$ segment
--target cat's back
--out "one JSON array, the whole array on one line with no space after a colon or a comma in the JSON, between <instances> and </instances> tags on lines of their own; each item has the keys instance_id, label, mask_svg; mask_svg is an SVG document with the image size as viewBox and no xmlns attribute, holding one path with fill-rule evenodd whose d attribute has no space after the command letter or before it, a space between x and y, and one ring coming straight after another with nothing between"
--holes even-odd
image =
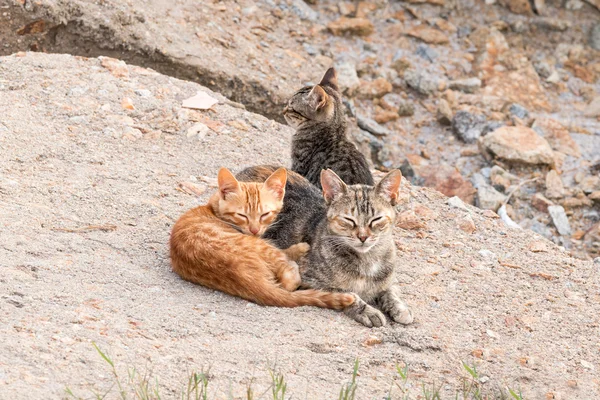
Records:
<instances>
[{"instance_id":1,"label":"cat's back","mask_svg":"<svg viewBox=\"0 0 600 400\"><path fill-rule=\"evenodd\" d=\"M282 208L275 222L269 230L265 233L264 238L270 240L279 248L286 248L294 244L302 242L312 243L313 237L312 233L324 218L326 214L326 206L320 191L303 176L295 172L288 170L288 177L285 188L285 194ZM235 176L241 181L258 182L262 181L276 170L278 166L266 165L248 167Z\"/></svg>"}]
</instances>

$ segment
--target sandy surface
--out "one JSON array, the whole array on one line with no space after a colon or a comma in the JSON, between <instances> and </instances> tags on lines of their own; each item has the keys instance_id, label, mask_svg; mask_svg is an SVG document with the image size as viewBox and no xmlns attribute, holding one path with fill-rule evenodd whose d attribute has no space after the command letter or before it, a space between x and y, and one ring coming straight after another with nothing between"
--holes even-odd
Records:
<instances>
[{"instance_id":1,"label":"sandy surface","mask_svg":"<svg viewBox=\"0 0 600 400\"><path fill-rule=\"evenodd\" d=\"M123 375L128 364L158 377L164 398L176 398L184 384L188 372L210 366L214 398L241 397L253 376L256 394L269 387L268 365L276 364L288 381L288 393L307 398L336 398L341 384L348 380L355 356L361 359L358 398L381 398L388 392L397 362L409 364L414 394L422 392L417 380L444 382L443 392L453 396L453 388L465 374L460 361L477 366L481 375L491 378L483 387L498 385L521 389L526 399L542 398L551 392L557 398L593 399L598 397L600 265L571 259L566 252L532 232L508 230L499 220L470 206L467 211L447 206L447 198L431 189L403 186L402 223L397 229L400 262L398 275L417 321L407 328L394 324L370 330L333 311L310 308L289 309L265 308L182 281L169 268L167 243L170 227L183 211L205 200L214 189L214 176L221 165L236 169L259 163L287 164L291 129L222 101L211 111L182 110L180 102L204 88L141 68L70 56L27 53L0 58L0 355L0 399L62 398L66 387L87 398L93 388L100 392L112 386L110 371L91 345L95 342L112 356ZM470 213L477 230L471 235L458 229L458 223ZM199 199L178 189L181 182L192 182L202 194ZM123 109L123 98L129 98L134 110Z\"/></svg>"}]
</instances>

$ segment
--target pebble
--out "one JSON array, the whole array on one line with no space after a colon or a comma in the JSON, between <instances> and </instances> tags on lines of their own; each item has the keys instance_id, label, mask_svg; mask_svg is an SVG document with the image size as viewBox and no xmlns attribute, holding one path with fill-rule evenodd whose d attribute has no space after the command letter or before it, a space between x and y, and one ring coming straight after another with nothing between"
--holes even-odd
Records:
<instances>
[{"instance_id":1,"label":"pebble","mask_svg":"<svg viewBox=\"0 0 600 400\"><path fill-rule=\"evenodd\" d=\"M564 197L565 193L564 186L562 180L558 174L556 170L552 170L547 173L545 180L546 187L545 196L550 199L559 199Z\"/></svg>"},{"instance_id":2,"label":"pebble","mask_svg":"<svg viewBox=\"0 0 600 400\"><path fill-rule=\"evenodd\" d=\"M531 202L533 207L538 210L544 212L548 212L548 207L549 207L555 204L540 193L536 193L532 198Z\"/></svg>"},{"instance_id":3,"label":"pebble","mask_svg":"<svg viewBox=\"0 0 600 400\"><path fill-rule=\"evenodd\" d=\"M482 81L478 78L465 78L467 79L462 79L450 81L448 85L450 89L457 90L462 92L471 94L476 92L482 86Z\"/></svg>"},{"instance_id":4,"label":"pebble","mask_svg":"<svg viewBox=\"0 0 600 400\"><path fill-rule=\"evenodd\" d=\"M402 117L413 116L415 112L415 107L413 102L406 100L402 100L398 105L398 115Z\"/></svg>"},{"instance_id":5,"label":"pebble","mask_svg":"<svg viewBox=\"0 0 600 400\"><path fill-rule=\"evenodd\" d=\"M505 195L499 192L494 188L486 183L478 185L477 189L476 198L476 205L480 208L495 211L497 211L506 199Z\"/></svg>"},{"instance_id":6,"label":"pebble","mask_svg":"<svg viewBox=\"0 0 600 400\"><path fill-rule=\"evenodd\" d=\"M598 23L593 26L591 30L590 29L589 43L592 48L596 50L600 50L600 23Z\"/></svg>"},{"instance_id":7,"label":"pebble","mask_svg":"<svg viewBox=\"0 0 600 400\"><path fill-rule=\"evenodd\" d=\"M411 36L421 40L427 43L434 44L445 44L449 43L448 37L442 32L436 29L428 27L424 25L419 25L412 28L406 32L408 36Z\"/></svg>"},{"instance_id":8,"label":"pebble","mask_svg":"<svg viewBox=\"0 0 600 400\"><path fill-rule=\"evenodd\" d=\"M476 228L475 224L471 216L467 215L458 221L458 227L463 231L470 234L471 233L475 232Z\"/></svg>"},{"instance_id":9,"label":"pebble","mask_svg":"<svg viewBox=\"0 0 600 400\"><path fill-rule=\"evenodd\" d=\"M554 162L554 154L550 146L546 140L540 136L532 129L527 127L521 126L511 127L505 126L497 129L487 135L481 139L480 144L483 150L509 162L513 162L533 165L540 164L545 164L552 165Z\"/></svg>"},{"instance_id":10,"label":"pebble","mask_svg":"<svg viewBox=\"0 0 600 400\"><path fill-rule=\"evenodd\" d=\"M384 78L380 77L372 81L363 81L358 89L357 97L365 99L369 99L380 98L386 94L392 92L392 85L389 81Z\"/></svg>"},{"instance_id":11,"label":"pebble","mask_svg":"<svg viewBox=\"0 0 600 400\"><path fill-rule=\"evenodd\" d=\"M581 157L581 151L578 144L572 138L568 129L559 122L551 118L537 118L532 126L532 129L541 136L546 139L553 149L562 153L575 157Z\"/></svg>"},{"instance_id":12,"label":"pebble","mask_svg":"<svg viewBox=\"0 0 600 400\"><path fill-rule=\"evenodd\" d=\"M386 136L390 134L389 130L382 126L372 119L358 115L356 117L357 121L357 125L362 129L375 135L380 136Z\"/></svg>"},{"instance_id":13,"label":"pebble","mask_svg":"<svg viewBox=\"0 0 600 400\"><path fill-rule=\"evenodd\" d=\"M527 109L524 107L517 103L514 103L510 105L509 109L509 113L514 116L520 119L525 119L529 117L529 113Z\"/></svg>"},{"instance_id":14,"label":"pebble","mask_svg":"<svg viewBox=\"0 0 600 400\"><path fill-rule=\"evenodd\" d=\"M543 17L534 19L533 24L542 29L557 31L563 32L571 27L571 23L568 21L556 18Z\"/></svg>"},{"instance_id":15,"label":"pebble","mask_svg":"<svg viewBox=\"0 0 600 400\"><path fill-rule=\"evenodd\" d=\"M559 205L548 206L548 211L556 228L560 235L571 235L571 229L570 224L563 207Z\"/></svg>"},{"instance_id":16,"label":"pebble","mask_svg":"<svg viewBox=\"0 0 600 400\"><path fill-rule=\"evenodd\" d=\"M430 62L434 62L435 59L439 56L438 52L433 49L425 44L420 43L417 47L415 54Z\"/></svg>"},{"instance_id":17,"label":"pebble","mask_svg":"<svg viewBox=\"0 0 600 400\"><path fill-rule=\"evenodd\" d=\"M348 62L344 62L336 65L336 69L338 80L339 87L348 95L352 96L360 85L360 81L358 77L355 64Z\"/></svg>"},{"instance_id":18,"label":"pebble","mask_svg":"<svg viewBox=\"0 0 600 400\"><path fill-rule=\"evenodd\" d=\"M439 80L432 75L424 71L420 71L412 69L408 69L404 74L404 79L408 86L422 94L426 95L430 95L434 93L438 90L439 86Z\"/></svg>"},{"instance_id":19,"label":"pebble","mask_svg":"<svg viewBox=\"0 0 600 400\"><path fill-rule=\"evenodd\" d=\"M151 90L143 89L136 89L135 92L135 94L143 98L147 98L151 96L153 94L149 91Z\"/></svg>"},{"instance_id":20,"label":"pebble","mask_svg":"<svg viewBox=\"0 0 600 400\"><path fill-rule=\"evenodd\" d=\"M460 209L469 212L469 210L466 206L464 202L457 196L453 196L447 200L447 204L451 207Z\"/></svg>"},{"instance_id":21,"label":"pebble","mask_svg":"<svg viewBox=\"0 0 600 400\"><path fill-rule=\"evenodd\" d=\"M188 128L186 135L188 138L197 137L200 139L204 138L207 133L209 132L210 128L206 125L202 123L198 122Z\"/></svg>"},{"instance_id":22,"label":"pebble","mask_svg":"<svg viewBox=\"0 0 600 400\"><path fill-rule=\"evenodd\" d=\"M582 1L578 0L567 0L565 4L565 9L572 11L576 11L581 9L582 7L583 9L584 4Z\"/></svg>"},{"instance_id":23,"label":"pebble","mask_svg":"<svg viewBox=\"0 0 600 400\"><path fill-rule=\"evenodd\" d=\"M481 136L486 124L486 119L483 115L473 114L465 110L461 110L456 112L451 122L453 133L460 139L466 143L473 143Z\"/></svg>"},{"instance_id":24,"label":"pebble","mask_svg":"<svg viewBox=\"0 0 600 400\"><path fill-rule=\"evenodd\" d=\"M327 27L331 33L337 36L342 36L346 35L351 36L367 36L373 33L374 27L372 23L368 19L364 18L354 18L342 17L337 20L330 22Z\"/></svg>"},{"instance_id":25,"label":"pebble","mask_svg":"<svg viewBox=\"0 0 600 400\"><path fill-rule=\"evenodd\" d=\"M600 96L598 96L586 107L584 111L584 115L587 117L599 117L600 115Z\"/></svg>"},{"instance_id":26,"label":"pebble","mask_svg":"<svg viewBox=\"0 0 600 400\"><path fill-rule=\"evenodd\" d=\"M453 117L452 109L447 101L443 99L440 99L438 104L437 113L437 119L440 124L445 125L451 125Z\"/></svg>"}]
</instances>

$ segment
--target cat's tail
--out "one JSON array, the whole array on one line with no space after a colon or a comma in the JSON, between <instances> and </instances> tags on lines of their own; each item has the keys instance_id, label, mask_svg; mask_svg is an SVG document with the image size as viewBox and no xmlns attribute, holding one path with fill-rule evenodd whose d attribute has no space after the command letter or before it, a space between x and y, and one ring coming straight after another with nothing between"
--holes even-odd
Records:
<instances>
[{"instance_id":1,"label":"cat's tail","mask_svg":"<svg viewBox=\"0 0 600 400\"><path fill-rule=\"evenodd\" d=\"M329 292L311 289L307 290L301 290L290 292L278 286L277 290L268 291L263 293L259 302L264 305L270 306L285 307L313 306L317 307L340 310L352 305L355 301L354 295L350 293L343 293Z\"/></svg>"}]
</instances>

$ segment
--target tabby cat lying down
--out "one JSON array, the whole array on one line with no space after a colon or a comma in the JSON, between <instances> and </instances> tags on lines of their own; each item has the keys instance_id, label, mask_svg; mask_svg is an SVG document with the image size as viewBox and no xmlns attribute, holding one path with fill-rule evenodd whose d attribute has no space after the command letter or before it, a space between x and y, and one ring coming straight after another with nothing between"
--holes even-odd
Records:
<instances>
[{"instance_id":1,"label":"tabby cat lying down","mask_svg":"<svg viewBox=\"0 0 600 400\"><path fill-rule=\"evenodd\" d=\"M284 307L311 306L344 310L356 301L352 294L326 292L319 290L296 290L300 282L298 267L294 261L306 253L309 247L306 243L296 243L283 251L268 243L260 237L274 221L282 208L287 176L285 168L274 170L257 183L238 182L229 170L222 168L218 175L219 190L210 199L208 204L194 208L182 215L173 227L170 240L170 253L172 269L183 278L189 281L264 305Z\"/></svg>"},{"instance_id":2,"label":"tabby cat lying down","mask_svg":"<svg viewBox=\"0 0 600 400\"><path fill-rule=\"evenodd\" d=\"M368 327L385 325L386 320L380 309L388 314L396 322L409 325L413 320L412 313L401 299L401 291L395 278L396 250L392 232L396 217L395 206L401 181L400 170L392 170L375 186L357 184L347 186L332 170L322 170L320 180L323 194L305 178L289 170L283 207L273 225L263 235L279 248L286 248L305 241L311 245L308 254L299 261L303 287L338 292L352 292L356 300L342 310L349 316ZM236 176L242 181L262 181L278 168L271 166L249 167ZM378 309L366 303L377 305Z\"/></svg>"}]
</instances>

